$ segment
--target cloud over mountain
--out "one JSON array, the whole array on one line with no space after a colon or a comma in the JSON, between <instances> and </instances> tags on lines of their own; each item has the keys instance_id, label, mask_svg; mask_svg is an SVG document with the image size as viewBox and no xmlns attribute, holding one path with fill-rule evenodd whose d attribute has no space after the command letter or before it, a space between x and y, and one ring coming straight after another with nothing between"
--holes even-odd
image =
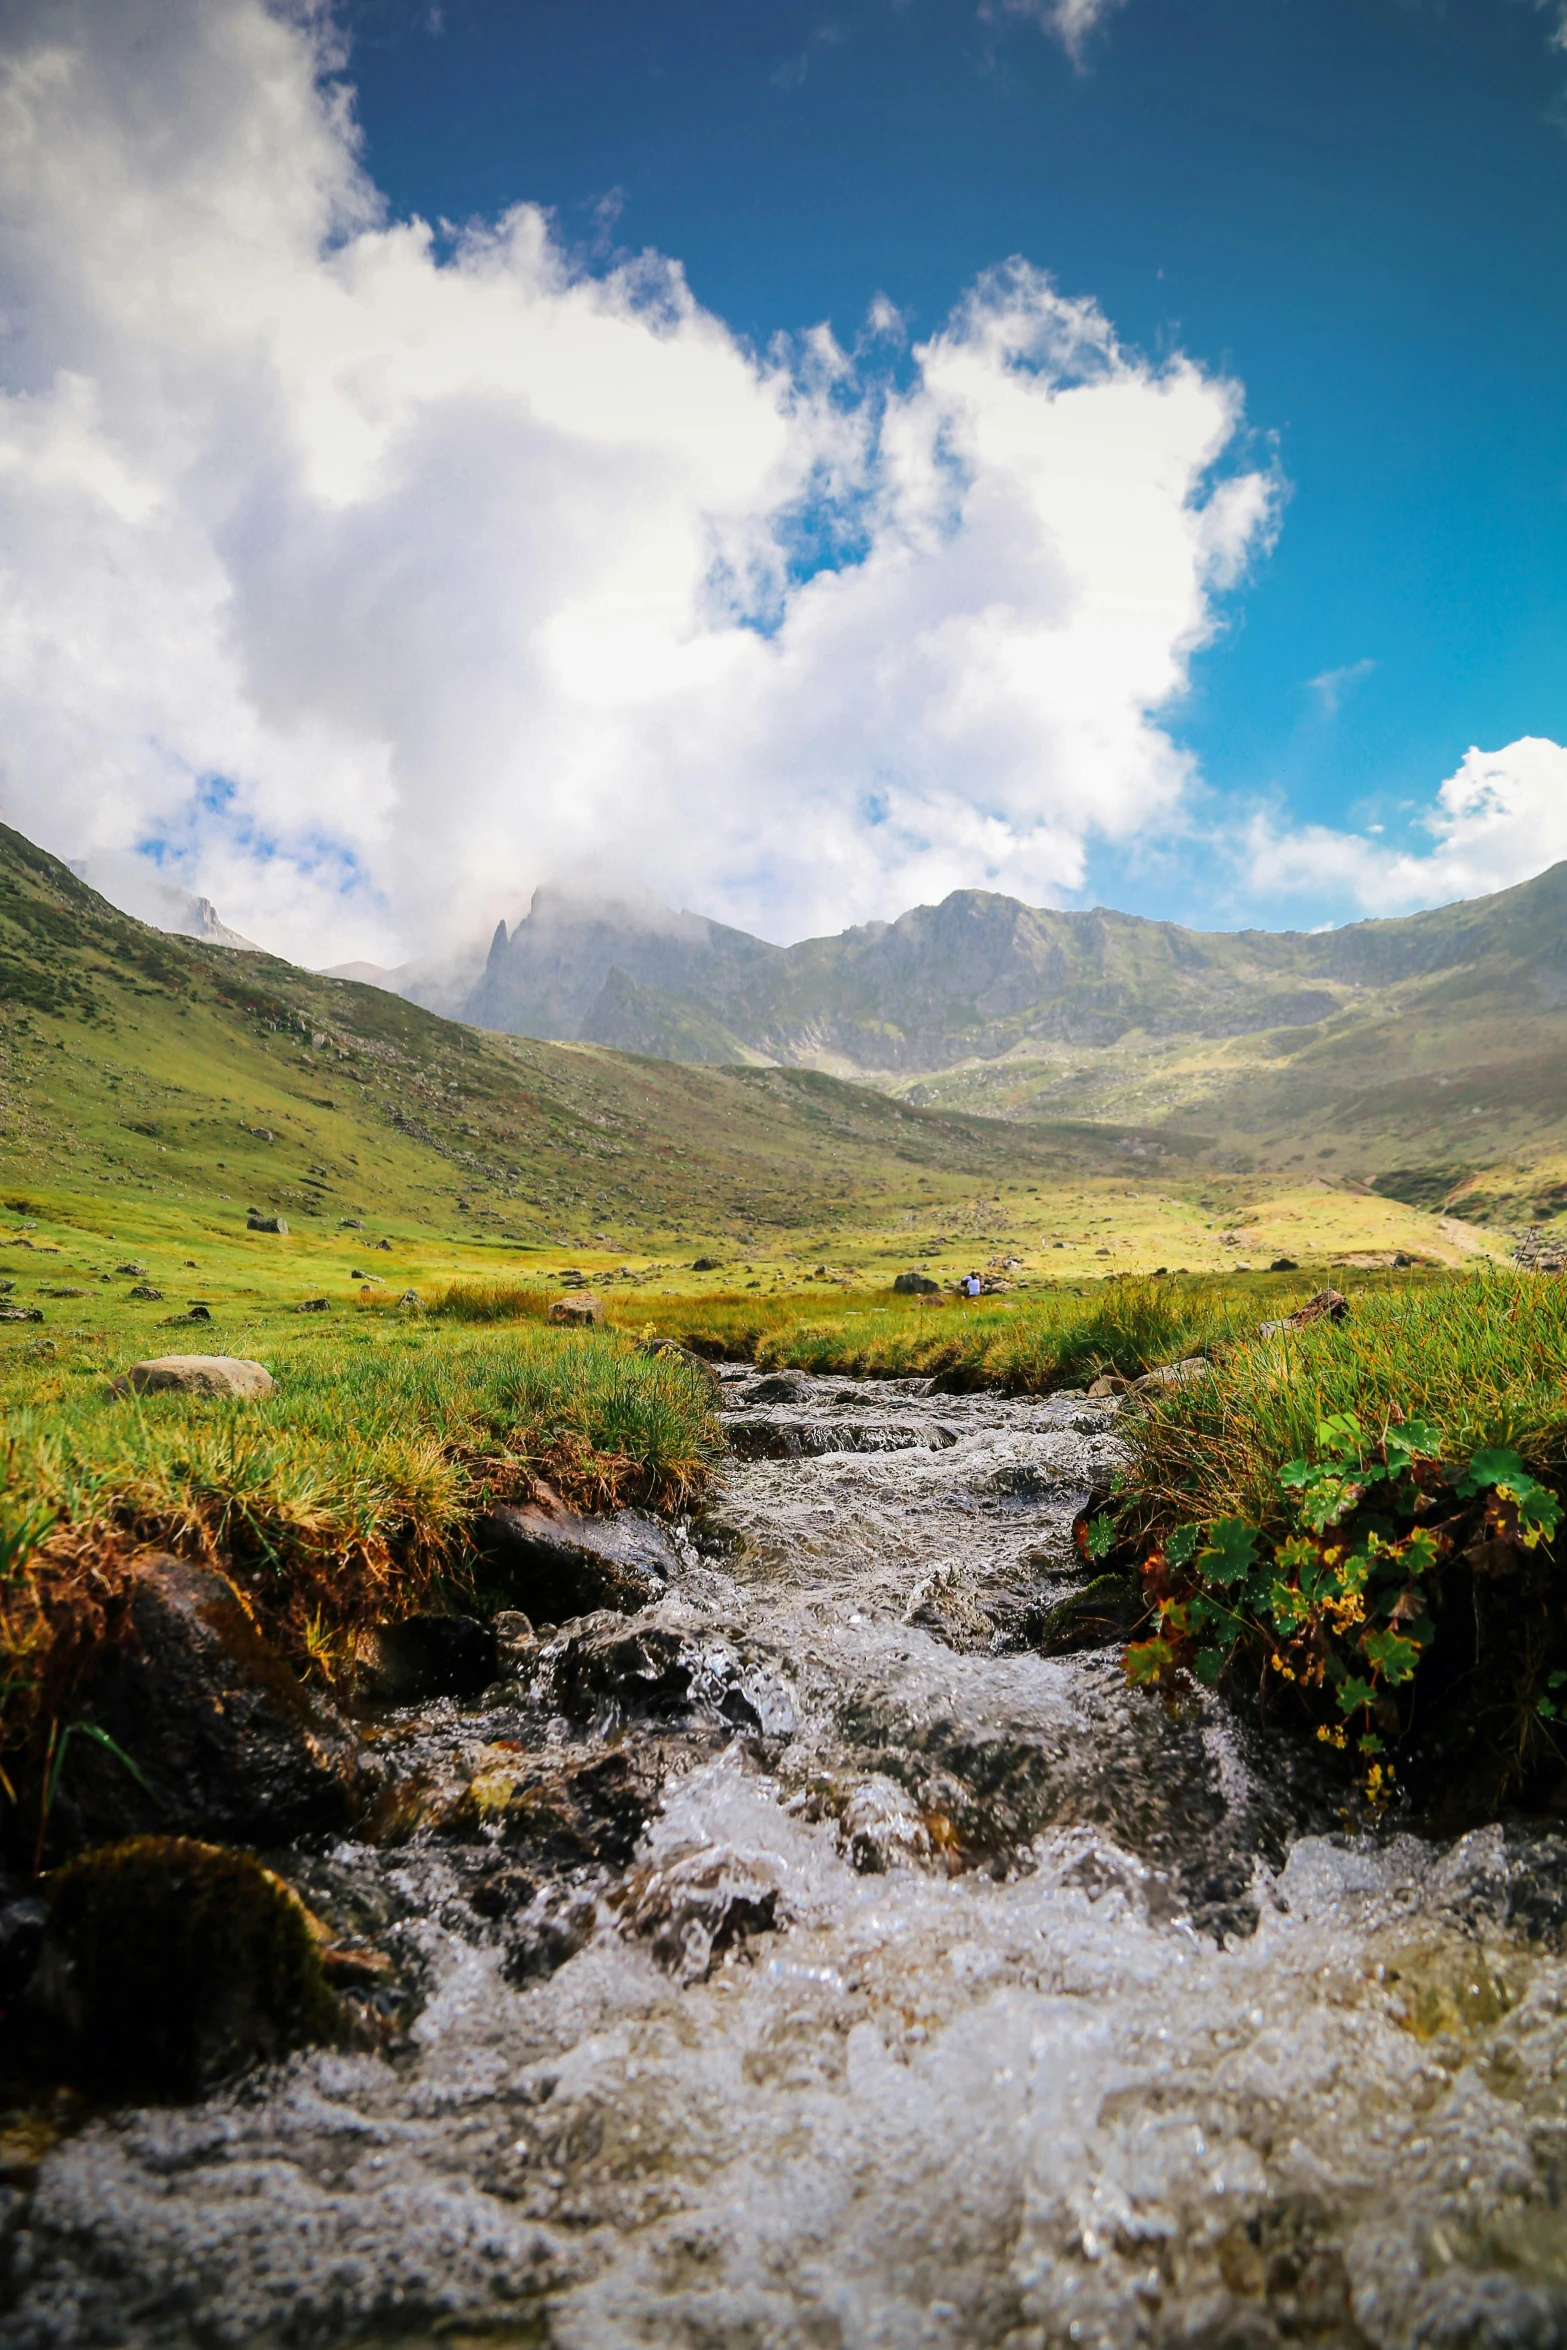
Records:
<instances>
[{"instance_id":1,"label":"cloud over mountain","mask_svg":"<svg viewBox=\"0 0 1567 2350\"><path fill-rule=\"evenodd\" d=\"M76 857L139 850L250 933L297 954L393 953L516 904L540 877L608 869L777 934L884 914L967 881L1051 900L1079 885L1091 840L1124 841L1177 815L1189 766L1158 721L1274 511L1268 471L1222 468L1238 444L1240 392L1179 357L1157 366L1119 348L1103 316L1019 261L989 274L896 378L818 333L758 354L695 303L676 264L651 254L588 270L532 206L458 232L388 216L362 165L341 58L320 11L275 12L252 0L66 0L8 14L0 103L4 372L0 419L0 793L13 820Z\"/></svg>"}]
</instances>

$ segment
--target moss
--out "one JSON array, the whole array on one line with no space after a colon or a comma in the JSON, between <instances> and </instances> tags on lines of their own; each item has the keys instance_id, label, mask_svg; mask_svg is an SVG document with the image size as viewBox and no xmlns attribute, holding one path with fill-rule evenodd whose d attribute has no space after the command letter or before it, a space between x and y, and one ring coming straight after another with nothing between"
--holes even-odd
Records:
<instances>
[{"instance_id":1,"label":"moss","mask_svg":"<svg viewBox=\"0 0 1567 2350\"><path fill-rule=\"evenodd\" d=\"M141 1837L84 1854L57 1872L36 1993L61 2040L65 2067L87 2088L122 2097L188 2098L307 2042L331 2039L340 2025L337 2003L326 1983L308 1915L296 1897L248 1854L181 1838Z\"/></svg>"}]
</instances>

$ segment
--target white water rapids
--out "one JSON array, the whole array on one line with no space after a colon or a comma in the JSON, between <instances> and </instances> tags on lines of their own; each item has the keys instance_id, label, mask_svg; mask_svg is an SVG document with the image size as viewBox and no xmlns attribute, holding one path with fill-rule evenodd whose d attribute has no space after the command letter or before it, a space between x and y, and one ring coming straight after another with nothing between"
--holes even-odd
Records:
<instances>
[{"instance_id":1,"label":"white water rapids","mask_svg":"<svg viewBox=\"0 0 1567 2350\"><path fill-rule=\"evenodd\" d=\"M1453 1845L1344 1835L1311 1769L1205 1700L1177 1716L1124 1688L1114 1648L1044 1659L1026 1640L1071 1577L1070 1517L1118 1454L1111 1416L1079 1401L1014 1402L808 1382L770 1409L780 1424L895 1424L904 1446L733 1466L719 1508L748 1547L703 1555L656 1613L748 1698L752 1725L731 1731L713 1710L664 1737L664 1793L629 1867L568 1870L532 1900L575 1903L580 1946L550 1973L507 1971L508 1923L480 1914L450 1825L317 1856L315 1886L357 1887L428 1988L405 2045L389 2055L311 2052L199 2105L98 2118L46 2160L28 2218L6 2350L417 2342L551 2344L562 2350L1038 2350L1071 2343L1545 2350L1567 2339L1567 1965L1567 1846L1544 1826L1485 1828ZM508 1736L530 1752L580 1734L549 1715L537 1680L467 1709L425 1708L420 1736L470 1778ZM650 1725L607 1708L591 1735L629 1752L657 1741Z\"/></svg>"}]
</instances>

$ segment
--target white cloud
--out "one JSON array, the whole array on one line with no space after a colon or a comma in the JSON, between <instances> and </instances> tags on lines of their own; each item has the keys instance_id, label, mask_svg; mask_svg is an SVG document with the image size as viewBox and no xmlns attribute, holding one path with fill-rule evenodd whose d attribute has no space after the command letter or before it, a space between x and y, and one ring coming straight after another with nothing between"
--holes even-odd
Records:
<instances>
[{"instance_id":1,"label":"white cloud","mask_svg":"<svg viewBox=\"0 0 1567 2350\"><path fill-rule=\"evenodd\" d=\"M1043 30L1060 40L1075 64L1081 68L1090 36L1125 0L982 0L980 15L993 21L999 17L1023 17L1038 23Z\"/></svg>"},{"instance_id":2,"label":"white cloud","mask_svg":"<svg viewBox=\"0 0 1567 2350\"><path fill-rule=\"evenodd\" d=\"M1237 445L1239 390L1181 359L1156 367L1119 348L1103 316L1018 262L988 276L893 385L875 332L852 359L823 331L759 357L693 301L677 266L651 255L591 276L572 266L533 207L455 236L389 217L361 167L348 98L327 68L319 11L274 13L255 0L46 0L9 14L0 67L0 719L0 796L11 821L73 857L146 850L166 879L211 897L234 926L307 960L394 959L515 909L537 879L574 870L617 873L779 936L880 915L966 882L1051 900L1078 887L1094 840L1125 844L1178 817L1190 764L1158 722L1276 510L1269 473L1213 471Z\"/></svg>"},{"instance_id":3,"label":"white cloud","mask_svg":"<svg viewBox=\"0 0 1567 2350\"><path fill-rule=\"evenodd\" d=\"M1506 889L1567 856L1567 749L1546 738L1524 737L1492 753L1470 748L1456 772L1441 785L1434 806L1419 822L1435 844L1428 852L1388 850L1364 835L1315 826L1280 831L1265 815L1254 818L1245 841L1245 865L1248 888L1267 898L1338 896L1366 914L1392 914Z\"/></svg>"},{"instance_id":4,"label":"white cloud","mask_svg":"<svg viewBox=\"0 0 1567 2350\"><path fill-rule=\"evenodd\" d=\"M1378 667L1375 659L1363 658L1354 662L1324 671L1306 681L1306 689L1315 696L1322 714L1328 718L1336 717L1347 693Z\"/></svg>"}]
</instances>

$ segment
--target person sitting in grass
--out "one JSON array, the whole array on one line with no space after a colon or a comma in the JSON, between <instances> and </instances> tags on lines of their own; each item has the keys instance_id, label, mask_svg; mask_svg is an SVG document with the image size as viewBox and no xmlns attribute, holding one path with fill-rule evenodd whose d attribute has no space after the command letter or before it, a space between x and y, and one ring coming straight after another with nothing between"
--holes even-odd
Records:
<instances>
[{"instance_id":1,"label":"person sitting in grass","mask_svg":"<svg viewBox=\"0 0 1567 2350\"><path fill-rule=\"evenodd\" d=\"M962 1284L963 1295L971 1299L980 1297L981 1292L981 1285L980 1278L975 1270L970 1270Z\"/></svg>"}]
</instances>

